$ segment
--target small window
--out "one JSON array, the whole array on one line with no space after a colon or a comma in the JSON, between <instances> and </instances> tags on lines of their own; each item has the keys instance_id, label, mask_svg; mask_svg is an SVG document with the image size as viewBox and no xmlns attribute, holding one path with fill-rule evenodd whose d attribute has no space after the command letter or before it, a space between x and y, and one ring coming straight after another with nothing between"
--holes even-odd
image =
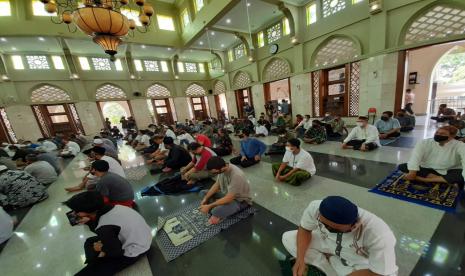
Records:
<instances>
[{"instance_id":1,"label":"small window","mask_svg":"<svg viewBox=\"0 0 465 276\"><path fill-rule=\"evenodd\" d=\"M198 64L199 68L199 72L201 73L205 73L205 68L203 63L200 63Z\"/></svg>"},{"instance_id":2,"label":"small window","mask_svg":"<svg viewBox=\"0 0 465 276\"><path fill-rule=\"evenodd\" d=\"M141 60L136 60L138 59L134 60L134 64L136 71L140 72L143 71L142 63Z\"/></svg>"},{"instance_id":3,"label":"small window","mask_svg":"<svg viewBox=\"0 0 465 276\"><path fill-rule=\"evenodd\" d=\"M169 72L169 70L168 65L166 61L160 61L160 65L161 65L162 72Z\"/></svg>"},{"instance_id":4,"label":"small window","mask_svg":"<svg viewBox=\"0 0 465 276\"><path fill-rule=\"evenodd\" d=\"M346 0L323 0L323 17L327 17L336 13L346 8Z\"/></svg>"},{"instance_id":5,"label":"small window","mask_svg":"<svg viewBox=\"0 0 465 276\"><path fill-rule=\"evenodd\" d=\"M182 24L184 28L190 23L190 19L188 11L188 9L187 8L183 10L181 14L181 18Z\"/></svg>"},{"instance_id":6,"label":"small window","mask_svg":"<svg viewBox=\"0 0 465 276\"><path fill-rule=\"evenodd\" d=\"M114 64L117 71L123 71L123 69L121 59L117 59Z\"/></svg>"},{"instance_id":7,"label":"small window","mask_svg":"<svg viewBox=\"0 0 465 276\"><path fill-rule=\"evenodd\" d=\"M232 62L234 59L234 54L232 49L231 48L228 52L228 58L229 62Z\"/></svg>"},{"instance_id":8,"label":"small window","mask_svg":"<svg viewBox=\"0 0 465 276\"><path fill-rule=\"evenodd\" d=\"M267 40L269 44L274 42L280 39L282 35L281 23L279 23L267 29Z\"/></svg>"},{"instance_id":9,"label":"small window","mask_svg":"<svg viewBox=\"0 0 465 276\"><path fill-rule=\"evenodd\" d=\"M289 35L290 33L290 28L289 21L286 17L283 21L283 35Z\"/></svg>"},{"instance_id":10,"label":"small window","mask_svg":"<svg viewBox=\"0 0 465 276\"><path fill-rule=\"evenodd\" d=\"M10 2L8 1L0 1L0 16L11 16L11 9Z\"/></svg>"},{"instance_id":11,"label":"small window","mask_svg":"<svg viewBox=\"0 0 465 276\"><path fill-rule=\"evenodd\" d=\"M161 15L157 15L157 18L159 29L173 31L175 31L175 28L174 23L172 17L168 16Z\"/></svg>"},{"instance_id":12,"label":"small window","mask_svg":"<svg viewBox=\"0 0 465 276\"><path fill-rule=\"evenodd\" d=\"M265 44L264 39L264 35L263 31L259 32L257 35L257 39L258 47L263 47Z\"/></svg>"},{"instance_id":13,"label":"small window","mask_svg":"<svg viewBox=\"0 0 465 276\"><path fill-rule=\"evenodd\" d=\"M129 19L133 19L135 22L137 27L138 26L142 26L142 24L139 19L139 11L125 8L122 8L121 11L121 13L127 17Z\"/></svg>"},{"instance_id":14,"label":"small window","mask_svg":"<svg viewBox=\"0 0 465 276\"><path fill-rule=\"evenodd\" d=\"M52 61L54 65L54 68L58 70L62 70L65 69L62 58L61 56L52 56Z\"/></svg>"},{"instance_id":15,"label":"small window","mask_svg":"<svg viewBox=\"0 0 465 276\"><path fill-rule=\"evenodd\" d=\"M352 0L352 4L357 4L361 2L363 2L363 0Z\"/></svg>"},{"instance_id":16,"label":"small window","mask_svg":"<svg viewBox=\"0 0 465 276\"><path fill-rule=\"evenodd\" d=\"M311 3L313 4L308 5L306 9L306 19L307 25L309 25L315 23L317 20L317 7L316 3Z\"/></svg>"},{"instance_id":17,"label":"small window","mask_svg":"<svg viewBox=\"0 0 465 276\"><path fill-rule=\"evenodd\" d=\"M194 4L196 12L200 11L203 7L204 5L204 1L202 0L194 0Z\"/></svg>"},{"instance_id":18,"label":"small window","mask_svg":"<svg viewBox=\"0 0 465 276\"><path fill-rule=\"evenodd\" d=\"M85 57L79 57L79 62L82 70L86 71L91 69L87 58Z\"/></svg>"},{"instance_id":19,"label":"small window","mask_svg":"<svg viewBox=\"0 0 465 276\"><path fill-rule=\"evenodd\" d=\"M179 73L183 73L184 71L184 64L182 62L178 62L177 64L178 70Z\"/></svg>"},{"instance_id":20,"label":"small window","mask_svg":"<svg viewBox=\"0 0 465 276\"><path fill-rule=\"evenodd\" d=\"M110 71L111 69L111 67L109 59L105 58L92 58L92 62L95 70L100 71Z\"/></svg>"},{"instance_id":21,"label":"small window","mask_svg":"<svg viewBox=\"0 0 465 276\"><path fill-rule=\"evenodd\" d=\"M22 70L24 69L24 65L22 59L22 57L18 55L13 55L15 56L11 56L11 57L13 64L14 69L18 70Z\"/></svg>"},{"instance_id":22,"label":"small window","mask_svg":"<svg viewBox=\"0 0 465 276\"><path fill-rule=\"evenodd\" d=\"M29 69L35 69L33 70L40 69L50 69L46 56L26 56L27 64L28 62Z\"/></svg>"},{"instance_id":23,"label":"small window","mask_svg":"<svg viewBox=\"0 0 465 276\"><path fill-rule=\"evenodd\" d=\"M145 70L151 72L159 72L159 67L157 61L145 60L144 59Z\"/></svg>"},{"instance_id":24,"label":"small window","mask_svg":"<svg viewBox=\"0 0 465 276\"><path fill-rule=\"evenodd\" d=\"M242 44L238 45L238 46L234 48L234 57L236 60L242 58L240 57L244 57L246 53L245 49L245 45L243 44Z\"/></svg>"},{"instance_id":25,"label":"small window","mask_svg":"<svg viewBox=\"0 0 465 276\"><path fill-rule=\"evenodd\" d=\"M186 72L192 73L196 73L198 72L197 69L197 65L194 63L187 63L186 61L185 66Z\"/></svg>"},{"instance_id":26,"label":"small window","mask_svg":"<svg viewBox=\"0 0 465 276\"><path fill-rule=\"evenodd\" d=\"M35 0L33 2L32 0L33 15L36 16L56 16L57 14L55 13L51 14L46 11L44 5L41 1Z\"/></svg>"}]
</instances>

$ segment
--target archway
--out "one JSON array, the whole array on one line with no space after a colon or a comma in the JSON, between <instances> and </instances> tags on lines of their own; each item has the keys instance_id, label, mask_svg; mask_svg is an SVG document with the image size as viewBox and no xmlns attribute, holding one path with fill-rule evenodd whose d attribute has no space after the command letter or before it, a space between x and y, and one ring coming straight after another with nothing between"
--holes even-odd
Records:
<instances>
[{"instance_id":1,"label":"archway","mask_svg":"<svg viewBox=\"0 0 465 276\"><path fill-rule=\"evenodd\" d=\"M108 118L112 126L117 126L122 133L123 130L122 125L120 121L123 117L127 118L132 117L132 112L131 107L129 103L126 99L126 95L124 91L119 87L111 84L105 84L97 89L96 94L97 104L102 117L104 123L104 127L107 128L107 125L105 124L106 118Z\"/></svg>"}]
</instances>

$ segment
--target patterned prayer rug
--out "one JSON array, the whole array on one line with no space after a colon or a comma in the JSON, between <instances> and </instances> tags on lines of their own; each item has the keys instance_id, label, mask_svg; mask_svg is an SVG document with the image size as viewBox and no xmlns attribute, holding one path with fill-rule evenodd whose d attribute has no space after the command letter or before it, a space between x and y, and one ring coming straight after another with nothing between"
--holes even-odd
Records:
<instances>
[{"instance_id":1,"label":"patterned prayer rug","mask_svg":"<svg viewBox=\"0 0 465 276\"><path fill-rule=\"evenodd\" d=\"M128 180L133 180L137 181L143 179L147 174L147 168L144 166L137 166L139 167L134 167L126 169L124 169L126 176Z\"/></svg>"},{"instance_id":2,"label":"patterned prayer rug","mask_svg":"<svg viewBox=\"0 0 465 276\"><path fill-rule=\"evenodd\" d=\"M169 262L189 251L215 236L232 225L248 217L257 211L253 206L249 207L229 217L216 225L207 225L208 217L199 211L200 201L197 201L162 218L160 217L158 221L156 239L157 244L167 262Z\"/></svg>"},{"instance_id":3,"label":"patterned prayer rug","mask_svg":"<svg viewBox=\"0 0 465 276\"><path fill-rule=\"evenodd\" d=\"M371 192L391 197L426 206L449 212L454 212L457 202L462 194L457 185L451 185L443 183L426 183L415 181L410 181L402 179L404 173L398 170L396 170L379 184L374 188L369 191Z\"/></svg>"}]
</instances>

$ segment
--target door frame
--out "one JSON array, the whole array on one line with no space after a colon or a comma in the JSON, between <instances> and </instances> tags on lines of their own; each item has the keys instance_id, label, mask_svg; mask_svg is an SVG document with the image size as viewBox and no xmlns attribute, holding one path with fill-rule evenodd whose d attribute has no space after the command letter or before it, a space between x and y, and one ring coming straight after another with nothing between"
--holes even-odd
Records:
<instances>
[{"instance_id":1,"label":"door frame","mask_svg":"<svg viewBox=\"0 0 465 276\"><path fill-rule=\"evenodd\" d=\"M170 102L170 98L151 98L151 103L153 108L157 123L160 124L161 122L159 115L157 111L157 107L155 103L155 100L164 100L166 105L161 107L165 107L167 108L170 120L169 125L174 124L174 119L172 110ZM132 113L132 110L131 111Z\"/></svg>"},{"instance_id":2,"label":"door frame","mask_svg":"<svg viewBox=\"0 0 465 276\"><path fill-rule=\"evenodd\" d=\"M34 109L34 106L37 106L43 118L46 125L47 129L51 136L56 135L51 118L51 116L58 115L66 115L68 118L68 122L70 125L73 133L77 134L77 133L81 132L80 128L77 126L69 106L68 104L74 104L72 103L51 103L49 104L39 104L31 105L31 108L37 123L41 132L44 137L47 137L47 135L44 131L41 124L39 119ZM52 114L48 112L48 106L55 106L60 105L64 107L65 111L64 113Z\"/></svg>"},{"instance_id":3,"label":"door frame","mask_svg":"<svg viewBox=\"0 0 465 276\"><path fill-rule=\"evenodd\" d=\"M238 112L238 118L245 118L244 115L244 109L243 111L244 103L244 96L239 95L239 93L243 93L244 89L245 91L246 89L248 94L247 97L249 100L249 106L250 104L253 108L254 107L253 103L253 99L251 91L251 87L245 87L247 88L238 89L234 91L236 100L236 104Z\"/></svg>"},{"instance_id":4,"label":"door frame","mask_svg":"<svg viewBox=\"0 0 465 276\"><path fill-rule=\"evenodd\" d=\"M128 105L130 113L130 117L132 117L135 119L133 110L131 104L129 100L104 100L100 101L96 101L97 106L100 116L102 124L102 128L104 128L105 124L105 117L103 113L102 109L100 105L100 103L105 102L121 102L126 101Z\"/></svg>"},{"instance_id":5,"label":"door frame","mask_svg":"<svg viewBox=\"0 0 465 276\"><path fill-rule=\"evenodd\" d=\"M208 119L208 113L206 103L206 96L198 96L194 97L190 97L190 101L192 109L192 114L193 112L194 119L199 120L203 120L201 121ZM193 100L194 98L198 98L201 100L202 110L204 118L197 118L196 113L196 111L194 105L198 105L200 103L194 103Z\"/></svg>"}]
</instances>

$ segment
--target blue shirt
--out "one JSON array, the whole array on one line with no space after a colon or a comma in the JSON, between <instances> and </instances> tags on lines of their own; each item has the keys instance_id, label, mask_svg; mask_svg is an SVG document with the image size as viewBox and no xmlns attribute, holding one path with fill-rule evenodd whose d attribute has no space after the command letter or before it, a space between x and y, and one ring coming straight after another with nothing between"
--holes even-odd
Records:
<instances>
[{"instance_id":1,"label":"blue shirt","mask_svg":"<svg viewBox=\"0 0 465 276\"><path fill-rule=\"evenodd\" d=\"M392 130L393 129L401 128L399 121L396 119L395 119L392 118L387 121L379 120L375 123L376 128L378 129L379 133L386 133Z\"/></svg>"},{"instance_id":2,"label":"blue shirt","mask_svg":"<svg viewBox=\"0 0 465 276\"><path fill-rule=\"evenodd\" d=\"M252 158L257 155L261 156L265 153L266 149L266 145L262 142L254 138L248 138L240 141L241 148L240 155L248 158Z\"/></svg>"}]
</instances>

